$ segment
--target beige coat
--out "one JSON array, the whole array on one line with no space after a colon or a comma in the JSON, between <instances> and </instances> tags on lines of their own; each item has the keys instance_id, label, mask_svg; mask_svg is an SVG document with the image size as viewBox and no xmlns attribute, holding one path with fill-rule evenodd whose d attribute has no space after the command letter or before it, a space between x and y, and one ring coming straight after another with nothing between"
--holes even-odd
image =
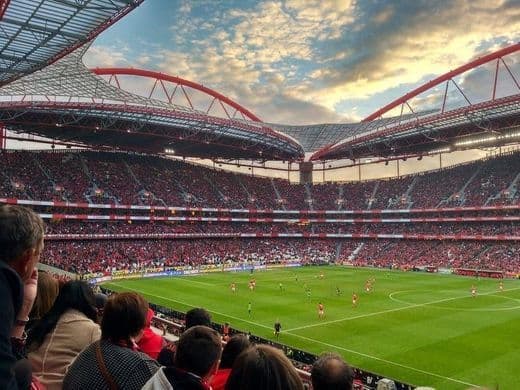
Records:
<instances>
[{"instance_id":1,"label":"beige coat","mask_svg":"<svg viewBox=\"0 0 520 390\"><path fill-rule=\"evenodd\" d=\"M59 320L53 332L47 334L41 346L35 351L29 353L28 357L32 367L33 373L48 390L58 390L62 388L62 382L68 367L80 352L91 343L100 339L101 333L99 325L88 318L82 313L72 309L65 312Z\"/></svg>"}]
</instances>

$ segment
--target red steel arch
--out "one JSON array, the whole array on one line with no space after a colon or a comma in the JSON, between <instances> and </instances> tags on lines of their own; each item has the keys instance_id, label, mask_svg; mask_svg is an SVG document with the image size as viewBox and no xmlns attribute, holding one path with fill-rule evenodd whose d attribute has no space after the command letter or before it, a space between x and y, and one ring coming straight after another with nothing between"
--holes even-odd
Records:
<instances>
[{"instance_id":1,"label":"red steel arch","mask_svg":"<svg viewBox=\"0 0 520 390\"><path fill-rule=\"evenodd\" d=\"M223 104L224 103L233 108L245 118L249 119L255 122L262 122L262 120L244 107L225 96L215 91L200 84L174 76L172 76L159 72L141 69L131 68L94 68L90 70L97 75L106 75L116 77L116 82L119 87L119 82L117 79L117 75L124 75L151 78L156 80L154 88L159 81L171 104L171 96L169 96L163 83L165 81L174 83L180 86L191 107L191 102L183 87L186 86L204 93L214 98L206 113L208 113L215 101L218 101L229 119L233 119L233 118Z\"/></svg>"},{"instance_id":2,"label":"red steel arch","mask_svg":"<svg viewBox=\"0 0 520 390\"><path fill-rule=\"evenodd\" d=\"M376 119L396 107L407 102L410 99L446 81L450 80L454 77L469 70L482 65L496 59L498 60L505 56L520 50L520 43L517 43L476 59L470 62L444 74L428 82L406 94L390 103L366 117L362 122L368 122ZM520 90L520 86L503 60L502 61L503 63L515 82ZM496 74L498 71L498 62L495 77L495 82L493 92L493 101L497 81Z\"/></svg>"}]
</instances>

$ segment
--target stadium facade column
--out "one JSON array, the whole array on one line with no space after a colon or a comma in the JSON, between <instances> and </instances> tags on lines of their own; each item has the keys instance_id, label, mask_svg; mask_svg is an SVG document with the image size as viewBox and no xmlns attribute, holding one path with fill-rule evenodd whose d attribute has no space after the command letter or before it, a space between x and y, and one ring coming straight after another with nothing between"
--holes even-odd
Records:
<instances>
[{"instance_id":1,"label":"stadium facade column","mask_svg":"<svg viewBox=\"0 0 520 390\"><path fill-rule=\"evenodd\" d=\"M306 162L300 162L299 164L300 180L300 184L311 184L312 186L313 176L313 163L308 161Z\"/></svg>"},{"instance_id":2,"label":"stadium facade column","mask_svg":"<svg viewBox=\"0 0 520 390\"><path fill-rule=\"evenodd\" d=\"M0 124L0 150L2 150L6 148L6 140L7 132L5 127L1 122Z\"/></svg>"}]
</instances>

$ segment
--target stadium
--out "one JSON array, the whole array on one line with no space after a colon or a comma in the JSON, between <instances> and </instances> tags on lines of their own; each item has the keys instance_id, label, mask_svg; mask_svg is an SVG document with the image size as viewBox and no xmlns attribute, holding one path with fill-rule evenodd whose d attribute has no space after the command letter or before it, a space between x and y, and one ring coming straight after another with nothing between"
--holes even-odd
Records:
<instances>
[{"instance_id":1,"label":"stadium","mask_svg":"<svg viewBox=\"0 0 520 390\"><path fill-rule=\"evenodd\" d=\"M520 361L520 353L514 343L520 325L520 43L510 43L486 52L388 102L360 120L347 123L292 125L276 123L199 81L141 68L112 66L89 68L83 61L94 39L111 26L140 11L143 0L86 0L76 3L63 0L13 0L0 2L0 162L0 204L29 206L46 222L45 243L39 266L62 280L83 279L107 292L136 291L147 299L158 315L153 324L173 337L180 334L184 313L195 306L209 310L218 331L227 322L234 333L248 333L251 339L279 347L293 362L306 386L311 389L310 366L323 351L337 352L355 368L355 389L414 389L420 385L440 389L496 388L515 389L520 384L514 370ZM474 150L487 152L485 157L451 164L450 156ZM365 178L365 171L391 169L391 177ZM479 93L475 95L462 81L478 77ZM412 172L405 167L427 161L434 168ZM279 337L273 336L274 321L283 323ZM317 305L324 304L325 317L317 317Z\"/></svg>"}]
</instances>

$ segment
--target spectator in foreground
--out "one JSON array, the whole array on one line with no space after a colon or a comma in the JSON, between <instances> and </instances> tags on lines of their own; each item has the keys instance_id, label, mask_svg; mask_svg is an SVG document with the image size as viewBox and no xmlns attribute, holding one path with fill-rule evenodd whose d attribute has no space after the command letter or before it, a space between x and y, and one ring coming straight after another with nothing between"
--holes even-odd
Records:
<instances>
[{"instance_id":1,"label":"spectator in foreground","mask_svg":"<svg viewBox=\"0 0 520 390\"><path fill-rule=\"evenodd\" d=\"M210 390L211 388L208 383L217 370L222 350L221 338L218 332L206 326L193 326L182 334L178 342L174 360L174 366L164 367L159 370L146 384L142 390L162 389L173 390Z\"/></svg>"},{"instance_id":2,"label":"spectator in foreground","mask_svg":"<svg viewBox=\"0 0 520 390\"><path fill-rule=\"evenodd\" d=\"M141 351L145 353L155 360L157 360L159 353L166 343L163 337L155 333L151 327L151 322L154 316L153 310L149 308L147 312L146 327L141 338L137 343Z\"/></svg>"},{"instance_id":3,"label":"spectator in foreground","mask_svg":"<svg viewBox=\"0 0 520 390\"><path fill-rule=\"evenodd\" d=\"M41 218L31 210L23 207L6 205L0 205L0 305L2 312L2 319L0 323L0 390L23 389L30 387L31 377L30 367L27 360L23 358L25 342L25 329L37 292L37 280L38 274L35 267L39 260L43 247L44 224Z\"/></svg>"},{"instance_id":4,"label":"spectator in foreground","mask_svg":"<svg viewBox=\"0 0 520 390\"><path fill-rule=\"evenodd\" d=\"M194 326L201 325L211 327L211 315L206 309L202 308L193 308L186 313L185 320L185 330L186 330Z\"/></svg>"},{"instance_id":5,"label":"spectator in foreground","mask_svg":"<svg viewBox=\"0 0 520 390\"><path fill-rule=\"evenodd\" d=\"M284 355L282 351L270 346L258 344L241 353L236 359L225 387L226 390L239 390L243 389L254 390L303 390L303 384L296 370L288 358Z\"/></svg>"},{"instance_id":6,"label":"spectator in foreground","mask_svg":"<svg viewBox=\"0 0 520 390\"><path fill-rule=\"evenodd\" d=\"M146 354L137 351L136 341L141 337L145 327L148 304L139 294L131 292L124 292L111 295L106 303L101 324L101 340L93 343L80 353L69 369L64 379L63 386L64 390L94 389L99 390L123 389L128 390L140 389L153 375L159 368L158 364Z\"/></svg>"},{"instance_id":7,"label":"spectator in foreground","mask_svg":"<svg viewBox=\"0 0 520 390\"><path fill-rule=\"evenodd\" d=\"M104 311L104 308L108 300L108 296L105 294L101 292L95 292L95 305L97 310L98 316L98 323L101 323Z\"/></svg>"},{"instance_id":8,"label":"spectator in foreground","mask_svg":"<svg viewBox=\"0 0 520 390\"><path fill-rule=\"evenodd\" d=\"M185 322L184 331L185 331L192 327L197 326L206 326L211 328L211 315L206 309L202 308L193 308L186 313L185 318ZM159 353L157 358L159 363L164 366L169 366L173 364L172 356L174 356L177 346L177 342L173 343L169 343L161 349Z\"/></svg>"},{"instance_id":9,"label":"spectator in foreground","mask_svg":"<svg viewBox=\"0 0 520 390\"><path fill-rule=\"evenodd\" d=\"M29 316L30 318L29 322L25 328L30 329L35 325L35 323L39 320L50 310L54 303L59 292L59 281L49 273L42 270L38 270L38 278L37 295L33 307Z\"/></svg>"},{"instance_id":10,"label":"spectator in foreground","mask_svg":"<svg viewBox=\"0 0 520 390\"><path fill-rule=\"evenodd\" d=\"M101 333L97 320L97 314L93 292L87 283L83 281L68 281L61 289L52 308L35 325L29 334L28 340L29 360L31 364L34 376L49 390L58 390L62 388L63 379L67 369L72 362L82 350L93 342L99 340Z\"/></svg>"},{"instance_id":11,"label":"spectator in foreground","mask_svg":"<svg viewBox=\"0 0 520 390\"><path fill-rule=\"evenodd\" d=\"M341 356L335 353L325 353L318 358L313 365L311 371L311 377L313 388L313 390L351 390L353 385L354 373L351 367L343 360Z\"/></svg>"},{"instance_id":12,"label":"spectator in foreground","mask_svg":"<svg viewBox=\"0 0 520 390\"><path fill-rule=\"evenodd\" d=\"M242 334L238 334L231 337L227 342L223 350L219 368L212 380L211 383L213 390L224 390L225 386L233 365L237 357L245 350L251 346L251 343L246 335Z\"/></svg>"}]
</instances>

